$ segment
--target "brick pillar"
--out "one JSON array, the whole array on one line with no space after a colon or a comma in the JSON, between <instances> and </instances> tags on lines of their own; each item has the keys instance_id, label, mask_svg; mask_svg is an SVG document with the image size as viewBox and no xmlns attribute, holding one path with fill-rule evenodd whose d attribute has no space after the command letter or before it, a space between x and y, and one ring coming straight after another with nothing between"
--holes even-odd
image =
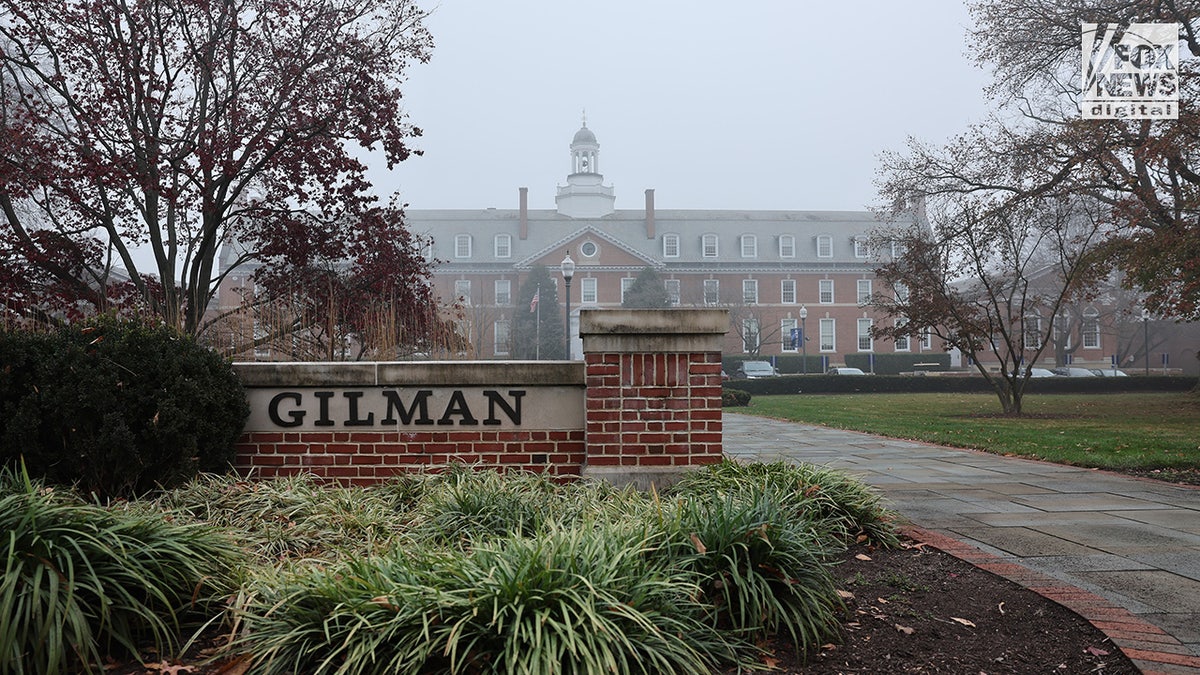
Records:
<instances>
[{"instance_id":1,"label":"brick pillar","mask_svg":"<svg viewBox=\"0 0 1200 675\"><path fill-rule=\"evenodd\" d=\"M722 457L721 345L729 324L728 310L692 309L627 309L611 310L585 309L580 311L580 327L586 371L585 424L586 459L582 475L602 478L619 485L632 483L642 488L668 484L690 467L719 462Z\"/></svg>"}]
</instances>

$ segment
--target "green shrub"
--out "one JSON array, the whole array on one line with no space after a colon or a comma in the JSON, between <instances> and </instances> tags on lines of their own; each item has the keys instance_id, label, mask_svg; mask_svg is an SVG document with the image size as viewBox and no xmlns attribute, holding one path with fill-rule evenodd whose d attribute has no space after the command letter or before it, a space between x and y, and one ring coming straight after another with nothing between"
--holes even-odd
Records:
<instances>
[{"instance_id":1,"label":"green shrub","mask_svg":"<svg viewBox=\"0 0 1200 675\"><path fill-rule=\"evenodd\" d=\"M722 390L722 407L744 407L749 405L751 398L751 393L738 389L727 389Z\"/></svg>"},{"instance_id":2,"label":"green shrub","mask_svg":"<svg viewBox=\"0 0 1200 675\"><path fill-rule=\"evenodd\" d=\"M142 494L159 486L176 485L202 471L227 471L234 455L234 443L249 412L244 393L229 364L191 339L163 327L105 319L87 326L72 326L53 333L0 332L0 464L13 467L22 457L29 473L55 484L77 484L82 490L104 498Z\"/></svg>"},{"instance_id":3,"label":"green shrub","mask_svg":"<svg viewBox=\"0 0 1200 675\"><path fill-rule=\"evenodd\" d=\"M239 554L230 540L205 526L172 524L161 518L115 513L39 486L7 469L0 476L0 532L4 532L5 568L0 584L0 673L41 674L104 671L104 656L136 656L139 647L151 643L157 652L168 655L178 646L179 629L190 621L198 623L220 611L217 601L233 587L232 577Z\"/></svg>"},{"instance_id":4,"label":"green shrub","mask_svg":"<svg viewBox=\"0 0 1200 675\"><path fill-rule=\"evenodd\" d=\"M827 565L829 549L818 526L785 510L772 494L741 494L730 495L714 494L684 496L673 503L674 511L666 521L672 567L694 574L710 607L713 625L753 641L786 632L800 653L825 642L836 633L837 610L842 606Z\"/></svg>"},{"instance_id":5,"label":"green shrub","mask_svg":"<svg viewBox=\"0 0 1200 675\"><path fill-rule=\"evenodd\" d=\"M686 474L672 488L671 494L690 495L708 495L712 494L750 496L758 494L768 495L796 518L813 523L827 533L829 538L849 542L862 535L879 545L892 546L898 543L894 513L883 507L880 495L869 486L841 471L805 463L744 463L726 460Z\"/></svg>"},{"instance_id":6,"label":"green shrub","mask_svg":"<svg viewBox=\"0 0 1200 675\"><path fill-rule=\"evenodd\" d=\"M396 555L264 584L247 617L244 647L255 656L256 672L280 675L293 672L354 674L447 672L454 673L683 673L712 672L719 663L737 663L736 638L728 639L702 620L706 609L696 603L697 589L690 577L668 567L652 564L643 553L652 545L636 527L598 524L589 528L553 529L536 538L511 537L492 540L470 551L441 555Z\"/></svg>"}]
</instances>

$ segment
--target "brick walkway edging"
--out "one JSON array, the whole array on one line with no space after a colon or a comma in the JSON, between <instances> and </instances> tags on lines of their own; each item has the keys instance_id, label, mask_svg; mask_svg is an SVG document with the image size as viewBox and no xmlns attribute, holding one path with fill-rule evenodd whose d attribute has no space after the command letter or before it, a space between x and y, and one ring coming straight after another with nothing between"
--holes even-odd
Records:
<instances>
[{"instance_id":1,"label":"brick walkway edging","mask_svg":"<svg viewBox=\"0 0 1200 675\"><path fill-rule=\"evenodd\" d=\"M1102 597L994 555L940 533L913 526L901 526L901 534L915 541L926 544L980 568L1014 582L1078 614L1106 635L1146 675L1200 675L1200 657L1193 656L1188 648L1171 635Z\"/></svg>"}]
</instances>

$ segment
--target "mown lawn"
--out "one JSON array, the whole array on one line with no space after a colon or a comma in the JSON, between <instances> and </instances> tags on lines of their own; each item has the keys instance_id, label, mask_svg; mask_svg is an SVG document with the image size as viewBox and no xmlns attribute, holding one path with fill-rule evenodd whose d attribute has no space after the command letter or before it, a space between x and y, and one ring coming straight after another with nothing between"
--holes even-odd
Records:
<instances>
[{"instance_id":1,"label":"mown lawn","mask_svg":"<svg viewBox=\"0 0 1200 675\"><path fill-rule=\"evenodd\" d=\"M996 397L989 394L874 394L754 396L749 408L736 410L758 415L941 444L1037 458L1060 463L1117 470L1200 469L1200 397L1185 393L1135 393L1094 395L1038 395L1025 398L1022 418L1000 416Z\"/></svg>"}]
</instances>

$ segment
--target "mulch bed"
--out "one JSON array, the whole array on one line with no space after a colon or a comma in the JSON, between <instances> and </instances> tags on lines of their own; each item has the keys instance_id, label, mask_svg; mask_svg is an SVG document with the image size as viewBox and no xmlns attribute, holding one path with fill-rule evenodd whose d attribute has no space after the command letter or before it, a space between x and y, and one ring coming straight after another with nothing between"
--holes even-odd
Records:
<instances>
[{"instance_id":1,"label":"mulch bed","mask_svg":"<svg viewBox=\"0 0 1200 675\"><path fill-rule=\"evenodd\" d=\"M1032 591L936 549L908 542L903 548L886 550L857 547L848 551L834 572L846 595L841 641L825 645L802 660L785 642L771 645L772 653L765 665L773 666L776 673L830 674L937 673L992 675L1003 673L1084 673L1135 674L1140 672L1103 633L1074 613Z\"/></svg>"}]
</instances>

